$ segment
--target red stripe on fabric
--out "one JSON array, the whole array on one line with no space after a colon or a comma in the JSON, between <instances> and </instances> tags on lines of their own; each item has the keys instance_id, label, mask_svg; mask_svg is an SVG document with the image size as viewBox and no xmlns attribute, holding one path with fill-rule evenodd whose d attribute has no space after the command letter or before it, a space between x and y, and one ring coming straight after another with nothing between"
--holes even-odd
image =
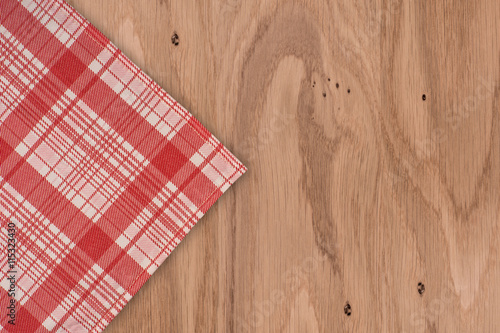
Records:
<instances>
[{"instance_id":1,"label":"red stripe on fabric","mask_svg":"<svg viewBox=\"0 0 500 333\"><path fill-rule=\"evenodd\" d=\"M8 30L39 60L48 67L52 64L54 60L57 60L60 53L65 47L54 35L22 5L20 1L12 0L3 0L1 1L4 6L1 13L8 12L1 20L2 25Z\"/></svg>"},{"instance_id":2,"label":"red stripe on fabric","mask_svg":"<svg viewBox=\"0 0 500 333\"><path fill-rule=\"evenodd\" d=\"M110 276L123 287L125 291L128 291L127 286L131 285L133 281L135 281L138 275L145 273L149 276L144 269L137 264L126 252L122 250L115 244L111 244L110 249L113 253L118 253L114 256L106 253L107 257L111 258L111 262L105 267L104 272L97 277L97 278L87 290L80 295L81 296L77 301L66 313L53 330L57 330L73 312L77 310L80 305L90 297L93 290L95 290L95 287L102 283L107 273ZM110 309L105 309L99 313L100 317L110 310ZM119 298L115 299L112 300L116 302ZM102 268L104 266L98 265Z\"/></svg>"},{"instance_id":3,"label":"red stripe on fabric","mask_svg":"<svg viewBox=\"0 0 500 333\"><path fill-rule=\"evenodd\" d=\"M15 322L15 332L35 332L41 324L34 315L27 311L26 307L23 306L17 309ZM2 323L2 326L6 327L7 323ZM6 316L1 316L4 317Z\"/></svg>"},{"instance_id":4,"label":"red stripe on fabric","mask_svg":"<svg viewBox=\"0 0 500 333\"><path fill-rule=\"evenodd\" d=\"M105 44L92 43L94 40L91 36L93 29L92 25L88 25L82 33L78 37L75 42L70 46L69 50L75 54L79 57L80 61L86 65L90 64L99 54L104 48Z\"/></svg>"},{"instance_id":5,"label":"red stripe on fabric","mask_svg":"<svg viewBox=\"0 0 500 333\"><path fill-rule=\"evenodd\" d=\"M207 213L208 209L216 202L223 193L221 192L219 188L217 188L212 194L200 207L200 211L204 212L203 213L203 214Z\"/></svg>"},{"instance_id":6,"label":"red stripe on fabric","mask_svg":"<svg viewBox=\"0 0 500 333\"><path fill-rule=\"evenodd\" d=\"M163 213L165 209L172 205L179 196L179 194L184 193L185 188L191 183L194 178L198 175L199 171L195 167L178 187L176 191L164 202L163 202L161 207L155 211L152 217L148 219L148 220L144 226L136 235L131 242L132 244L136 242L144 233L157 218ZM185 224L196 212L195 212L189 216L178 216ZM172 230L171 226L165 225L173 234L177 233L180 227L176 226L175 230ZM212 153L215 154L215 152Z\"/></svg>"},{"instance_id":7,"label":"red stripe on fabric","mask_svg":"<svg viewBox=\"0 0 500 333\"><path fill-rule=\"evenodd\" d=\"M158 193L161 188L166 185L167 180L159 176L158 171L155 170L153 166L150 165L145 168L125 190L113 203L101 217L97 223L114 240L121 234L139 214L144 208Z\"/></svg>"},{"instance_id":8,"label":"red stripe on fabric","mask_svg":"<svg viewBox=\"0 0 500 333\"><path fill-rule=\"evenodd\" d=\"M38 256L35 261L24 257L26 269L37 276L42 264L53 270L50 276L40 276L43 282L25 304L23 317L35 330L56 307L72 297L78 299L71 305L65 305L67 312L56 320L55 330L64 326L67 319L76 320L92 331L100 331L114 316L110 309L120 310L128 302L118 288L108 286L107 274L133 296L137 291L196 223L200 212L204 213L233 181L246 170L197 120L135 66L92 25L80 34L69 50L26 10L13 0L3 0L0 4L10 31L50 70L18 106L3 123L0 137L1 189L7 182L50 221L42 226L36 218L32 223L22 207L15 207L17 202L8 189L3 195L11 205L10 212L23 219L23 227L18 238ZM64 180L77 183L86 204L93 190L99 190L109 178L93 172L99 170L112 174L118 185L105 189L105 195L119 195L106 210L94 224L81 210L81 201L69 199L50 184L57 182L42 168L54 167L56 159L69 157L76 161ZM54 224L76 245L72 249L51 243L50 248L56 252L56 259L44 252L40 244L32 242L30 235L50 235L45 228ZM38 141L28 140L28 152L23 154L26 159L34 152L48 160L27 163L14 149L44 115L48 115L51 124L44 127ZM107 147L119 147L123 141L117 139L115 132L151 163L144 168L139 157L132 165L122 159L127 153L120 151L120 165L126 172L115 170L106 159L118 151ZM134 103L122 99L119 95L131 86L114 86L113 80L120 80L121 65L127 67L134 79L140 80L146 87ZM160 134L150 122L156 121L141 106L145 104L152 110L158 107L159 114L176 115L182 120L175 123L174 133ZM52 17L60 22L68 22L69 17L77 17L81 28L84 21L72 8L61 0L40 3L38 10L66 9ZM95 75L87 66L106 47L112 56ZM104 134L95 131L97 127L108 128L75 105L81 100L112 128ZM86 289L77 284L87 275L95 263L103 270ZM60 101L68 86L77 97L66 101L59 112L48 111ZM132 231L128 243L118 239L131 224L138 222L137 231ZM83 122L92 129L85 139L78 127L78 122ZM97 188L83 189L98 177ZM154 266L147 267L149 261L140 263L146 253ZM83 323L78 317L93 312ZM17 81L13 84L23 90L28 88ZM7 52L14 53L14 44L10 42ZM198 155L192 156L203 146L208 149ZM148 210L141 223L135 219ZM78 156L70 157L68 151L75 152L78 146ZM41 164L39 171L29 163ZM171 109L158 105L163 100ZM156 200L160 191L165 195ZM147 252L156 245L157 250ZM13 79L14 70L8 73ZM101 298L95 296L99 289ZM64 145L59 151L57 144ZM1 296L0 303L7 299Z\"/></svg>"},{"instance_id":9,"label":"red stripe on fabric","mask_svg":"<svg viewBox=\"0 0 500 333\"><path fill-rule=\"evenodd\" d=\"M13 149L6 141L1 138L0 139L0 164L3 168L4 161L5 162L11 153L12 153Z\"/></svg>"},{"instance_id":10,"label":"red stripe on fabric","mask_svg":"<svg viewBox=\"0 0 500 333\"><path fill-rule=\"evenodd\" d=\"M6 6L1 11L9 14L2 18L2 24L47 68L57 71L57 63L64 52L68 52L66 47L43 25L17 1L9 0L3 0L2 4ZM6 119L3 125L15 132L16 136L4 136L4 132L0 134L12 147L16 147L20 141L62 96L67 87L56 81L54 75L49 71L28 93L26 97ZM84 31L72 46L73 50L77 51L79 59L85 60L83 65L88 65L91 58L96 56L103 49L92 45L84 46L90 42ZM30 25L33 27L27 27L23 25Z\"/></svg>"},{"instance_id":11,"label":"red stripe on fabric","mask_svg":"<svg viewBox=\"0 0 500 333\"><path fill-rule=\"evenodd\" d=\"M212 136L210 132L195 118L193 117L191 117L188 122L190 126L194 128L197 133L202 136L203 141L207 141Z\"/></svg>"},{"instance_id":12,"label":"red stripe on fabric","mask_svg":"<svg viewBox=\"0 0 500 333\"><path fill-rule=\"evenodd\" d=\"M66 234L72 240L78 240L81 236L80 232L86 228L92 222L64 196L55 188L15 151L11 151L8 157L2 164L0 170L0 174L4 179L0 184L3 186L8 175L12 175L9 180L8 183L56 226Z\"/></svg>"},{"instance_id":13,"label":"red stripe on fabric","mask_svg":"<svg viewBox=\"0 0 500 333\"><path fill-rule=\"evenodd\" d=\"M7 118L2 125L3 129L8 129L11 131L1 131L0 135L10 146L15 148L19 143L51 108L51 107L63 93L61 89L57 95L53 90L57 86L49 85L43 78L27 95L25 98Z\"/></svg>"},{"instance_id":14,"label":"red stripe on fabric","mask_svg":"<svg viewBox=\"0 0 500 333\"><path fill-rule=\"evenodd\" d=\"M71 50L66 50L61 56L55 64L50 69L53 74L70 88L73 83L80 77L87 67Z\"/></svg>"},{"instance_id":15,"label":"red stripe on fabric","mask_svg":"<svg viewBox=\"0 0 500 333\"><path fill-rule=\"evenodd\" d=\"M166 141L164 136L160 133L148 122L113 91L110 87L97 77L95 77L87 91L81 93L79 97L95 112L126 140L132 144L142 155L149 159L153 158Z\"/></svg>"},{"instance_id":16,"label":"red stripe on fabric","mask_svg":"<svg viewBox=\"0 0 500 333\"><path fill-rule=\"evenodd\" d=\"M189 229L197 222L196 211L191 217L184 222L184 227L179 228L170 240L163 250L168 256L171 252L172 246L174 247L178 245L187 234L184 230L185 226L189 226ZM143 270L142 273L137 276L132 284L127 287L126 289L131 296L135 295L139 289L143 286L145 282L149 279L150 275L147 270ZM119 312L123 307L121 303L125 304L126 302L123 295L121 295L103 317L103 320L115 317L111 313L111 309L117 309ZM221 192L216 189L208 199L207 197L207 202L215 202L220 196ZM100 327L104 328L106 326L101 324L103 322L97 322L93 329ZM153 218L148 222L154 221L156 217L162 210L161 207ZM164 259L157 262L158 265L162 265ZM137 240L138 236L137 235L131 243ZM147 228L143 228L141 234ZM165 202L164 207L168 204ZM201 205L205 207L205 204Z\"/></svg>"},{"instance_id":17,"label":"red stripe on fabric","mask_svg":"<svg viewBox=\"0 0 500 333\"><path fill-rule=\"evenodd\" d=\"M89 25L87 30L89 37L90 37L98 44L102 46L106 46L109 41L109 39L102 34L99 30L92 25Z\"/></svg>"},{"instance_id":18,"label":"red stripe on fabric","mask_svg":"<svg viewBox=\"0 0 500 333\"><path fill-rule=\"evenodd\" d=\"M28 309L32 308L32 312L39 311L40 304L36 303L37 300L43 300L43 312L46 314L45 317L52 313L75 288L79 282L87 273L92 266L94 262L85 259L82 250L78 247L74 247L62 260L35 292L24 306ZM83 294L83 288L80 287L80 290ZM21 317L19 320L23 320Z\"/></svg>"}]
</instances>

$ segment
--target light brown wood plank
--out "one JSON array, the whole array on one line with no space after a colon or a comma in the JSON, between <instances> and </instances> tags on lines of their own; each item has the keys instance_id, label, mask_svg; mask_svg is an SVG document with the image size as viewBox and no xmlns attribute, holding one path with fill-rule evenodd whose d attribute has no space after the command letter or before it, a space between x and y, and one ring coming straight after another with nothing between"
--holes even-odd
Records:
<instances>
[{"instance_id":1,"label":"light brown wood plank","mask_svg":"<svg viewBox=\"0 0 500 333\"><path fill-rule=\"evenodd\" d=\"M500 64L500 2L493 0L461 1L378 1L300 0L295 1L197 0L72 0L68 1L196 117L245 163L249 171L221 198L111 324L105 332L495 332L500 330L500 117L499 94ZM173 45L170 39L176 31L180 45ZM348 301L351 316L343 312ZM423 282L425 289L420 295L418 284Z\"/></svg>"}]
</instances>

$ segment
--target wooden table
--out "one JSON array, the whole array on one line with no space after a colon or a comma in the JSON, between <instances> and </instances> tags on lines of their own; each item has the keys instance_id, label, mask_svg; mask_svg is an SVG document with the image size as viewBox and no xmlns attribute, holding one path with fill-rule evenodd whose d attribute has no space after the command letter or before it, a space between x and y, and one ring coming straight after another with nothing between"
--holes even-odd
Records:
<instances>
[{"instance_id":1,"label":"wooden table","mask_svg":"<svg viewBox=\"0 0 500 333\"><path fill-rule=\"evenodd\" d=\"M222 197L110 325L105 333L145 332L500 332L500 90L500 2L495 0L392 1L164 0L72 0L68 1L196 117L244 162L250 171Z\"/></svg>"}]
</instances>

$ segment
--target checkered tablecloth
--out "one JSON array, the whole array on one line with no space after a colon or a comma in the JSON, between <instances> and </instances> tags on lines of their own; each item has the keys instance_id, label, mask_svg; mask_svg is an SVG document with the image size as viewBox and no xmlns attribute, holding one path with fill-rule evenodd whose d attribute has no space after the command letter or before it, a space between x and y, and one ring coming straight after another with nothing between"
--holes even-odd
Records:
<instances>
[{"instance_id":1,"label":"checkered tablecloth","mask_svg":"<svg viewBox=\"0 0 500 333\"><path fill-rule=\"evenodd\" d=\"M129 60L104 36L63 0L0 0L0 191L1 241L0 332L100 332L118 313L218 198L247 169L187 111Z\"/></svg>"}]
</instances>

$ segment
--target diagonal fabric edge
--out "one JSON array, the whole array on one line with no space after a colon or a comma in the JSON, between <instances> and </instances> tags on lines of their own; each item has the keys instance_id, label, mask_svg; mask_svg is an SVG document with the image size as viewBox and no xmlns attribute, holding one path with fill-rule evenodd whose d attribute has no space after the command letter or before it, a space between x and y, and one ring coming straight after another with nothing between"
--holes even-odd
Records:
<instances>
[{"instance_id":1,"label":"diagonal fabric edge","mask_svg":"<svg viewBox=\"0 0 500 333\"><path fill-rule=\"evenodd\" d=\"M9 220L16 224L18 249L16 261L17 277L17 331L101 332L168 256L209 208L246 170L245 166L183 107L125 56L118 48L63 0L4 0L0 5L0 40L3 52L0 58L0 189L2 225L2 243L7 241L5 229ZM5 282L9 271L8 259L1 257L2 283L0 287L0 303L2 307L10 302ZM0 322L1 331L14 331L4 316Z\"/></svg>"}]
</instances>

